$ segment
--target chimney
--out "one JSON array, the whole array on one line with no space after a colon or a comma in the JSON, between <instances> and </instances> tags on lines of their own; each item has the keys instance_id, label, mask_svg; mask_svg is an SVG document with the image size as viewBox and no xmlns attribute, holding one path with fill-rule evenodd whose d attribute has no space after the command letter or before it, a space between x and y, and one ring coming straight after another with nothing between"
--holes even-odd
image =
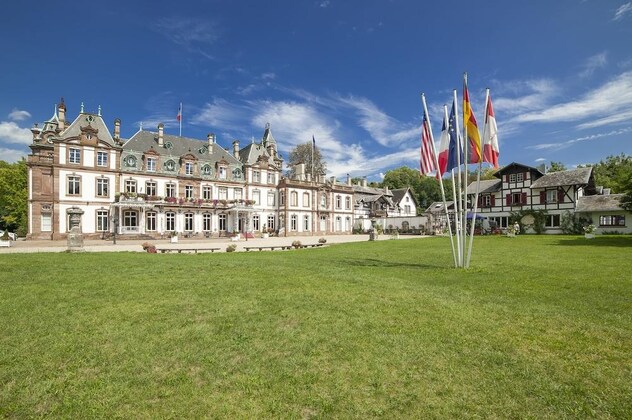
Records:
<instances>
[{"instance_id":1,"label":"chimney","mask_svg":"<svg viewBox=\"0 0 632 420\"><path fill-rule=\"evenodd\" d=\"M390 192L388 186L384 186L384 192L385 194L389 194Z\"/></svg>"},{"instance_id":2,"label":"chimney","mask_svg":"<svg viewBox=\"0 0 632 420\"><path fill-rule=\"evenodd\" d=\"M305 164L303 163L301 163L296 165L295 176L296 174L296 179L302 181L305 179Z\"/></svg>"},{"instance_id":3,"label":"chimney","mask_svg":"<svg viewBox=\"0 0 632 420\"><path fill-rule=\"evenodd\" d=\"M41 130L38 126L38 123L34 123L34 125L32 129L31 127L31 131L33 135L33 142L39 142L37 141L41 140Z\"/></svg>"},{"instance_id":4,"label":"chimney","mask_svg":"<svg viewBox=\"0 0 632 420\"><path fill-rule=\"evenodd\" d=\"M215 142L215 135L213 133L209 133L208 135L207 133L207 139L209 147L213 145Z\"/></svg>"},{"instance_id":5,"label":"chimney","mask_svg":"<svg viewBox=\"0 0 632 420\"><path fill-rule=\"evenodd\" d=\"M335 176L331 176L330 179L332 185L335 185L337 180L336 181L336 177Z\"/></svg>"},{"instance_id":6,"label":"chimney","mask_svg":"<svg viewBox=\"0 0 632 420\"><path fill-rule=\"evenodd\" d=\"M158 143L159 147L163 147L164 143L164 124L162 123L161 122L158 126Z\"/></svg>"},{"instance_id":7,"label":"chimney","mask_svg":"<svg viewBox=\"0 0 632 420\"><path fill-rule=\"evenodd\" d=\"M63 131L65 128L65 124L66 120L65 116L66 108L63 97L62 97L59 104L58 105L58 112L59 126L58 124L59 129Z\"/></svg>"},{"instance_id":8,"label":"chimney","mask_svg":"<svg viewBox=\"0 0 632 420\"><path fill-rule=\"evenodd\" d=\"M347 174L347 185L350 186L352 185L352 179L350 175L351 174Z\"/></svg>"},{"instance_id":9,"label":"chimney","mask_svg":"<svg viewBox=\"0 0 632 420\"><path fill-rule=\"evenodd\" d=\"M238 140L234 140L232 144L233 146L233 153L234 157L238 158L239 156L239 142Z\"/></svg>"},{"instance_id":10,"label":"chimney","mask_svg":"<svg viewBox=\"0 0 632 420\"><path fill-rule=\"evenodd\" d=\"M310 173L307 173L306 175L306 179L309 183L310 182L312 181L312 177Z\"/></svg>"},{"instance_id":11,"label":"chimney","mask_svg":"<svg viewBox=\"0 0 632 420\"><path fill-rule=\"evenodd\" d=\"M362 187L367 187L367 180L366 176L362 178Z\"/></svg>"},{"instance_id":12,"label":"chimney","mask_svg":"<svg viewBox=\"0 0 632 420\"><path fill-rule=\"evenodd\" d=\"M121 121L118 117L114 122L114 139L117 139L117 141L120 137L120 129Z\"/></svg>"}]
</instances>

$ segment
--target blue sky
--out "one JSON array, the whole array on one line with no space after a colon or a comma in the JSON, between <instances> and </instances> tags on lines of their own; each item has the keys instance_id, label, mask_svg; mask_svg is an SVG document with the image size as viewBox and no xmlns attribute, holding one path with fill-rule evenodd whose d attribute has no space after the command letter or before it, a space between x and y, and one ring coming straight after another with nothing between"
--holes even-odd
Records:
<instances>
[{"instance_id":1,"label":"blue sky","mask_svg":"<svg viewBox=\"0 0 632 420\"><path fill-rule=\"evenodd\" d=\"M567 167L599 161L609 155L632 152L632 2L610 0L502 1L359 1L351 0L123 2L117 1L94 2L7 2L0 18L0 38L3 59L0 74L0 159L13 162L28 154L33 123L48 119L60 97L64 97L70 118L75 118L83 101L86 111L96 112L98 105L111 130L115 117L122 120L122 137L130 137L141 124L152 131L162 121L168 133L178 134L176 115L180 101L183 105L183 136L203 139L212 131L226 149L237 138L243 145L260 138L268 121L284 157L294 145L310 141L313 134L332 175L366 176L375 181L386 171L403 165L418 168L422 91L426 94L436 140L439 136L443 104L451 104L452 89L461 90L463 72L468 71L470 94L475 114L481 126L485 88L490 87L499 128L501 165L516 161L529 165L561 160Z\"/></svg>"}]
</instances>

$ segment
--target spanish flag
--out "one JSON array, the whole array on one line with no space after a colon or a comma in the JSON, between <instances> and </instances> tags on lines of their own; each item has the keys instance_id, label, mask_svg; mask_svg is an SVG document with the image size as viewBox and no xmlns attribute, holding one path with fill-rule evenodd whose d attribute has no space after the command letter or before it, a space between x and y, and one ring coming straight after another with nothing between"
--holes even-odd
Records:
<instances>
[{"instance_id":1,"label":"spanish flag","mask_svg":"<svg viewBox=\"0 0 632 420\"><path fill-rule=\"evenodd\" d=\"M468 149L468 158L469 163L477 163L481 161L481 142L480 135L474 114L470 104L469 96L466 79L464 80L463 101L463 109L464 127L467 131Z\"/></svg>"}]
</instances>

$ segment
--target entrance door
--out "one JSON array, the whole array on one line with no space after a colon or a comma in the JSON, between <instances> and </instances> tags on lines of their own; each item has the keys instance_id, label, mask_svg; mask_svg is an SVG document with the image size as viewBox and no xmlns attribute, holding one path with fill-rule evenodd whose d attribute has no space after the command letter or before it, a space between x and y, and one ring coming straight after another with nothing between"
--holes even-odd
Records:
<instances>
[{"instance_id":1,"label":"entrance door","mask_svg":"<svg viewBox=\"0 0 632 420\"><path fill-rule=\"evenodd\" d=\"M320 216L320 231L323 232L327 231L327 217L325 216Z\"/></svg>"}]
</instances>

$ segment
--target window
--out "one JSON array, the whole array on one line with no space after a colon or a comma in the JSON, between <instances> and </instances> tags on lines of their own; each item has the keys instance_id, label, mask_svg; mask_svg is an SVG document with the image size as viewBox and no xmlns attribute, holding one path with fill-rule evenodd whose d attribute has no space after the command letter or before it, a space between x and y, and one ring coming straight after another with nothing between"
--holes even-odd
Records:
<instances>
[{"instance_id":1,"label":"window","mask_svg":"<svg viewBox=\"0 0 632 420\"><path fill-rule=\"evenodd\" d=\"M108 163L108 156L107 152L99 151L97 153L97 166L103 167L107 167Z\"/></svg>"},{"instance_id":2,"label":"window","mask_svg":"<svg viewBox=\"0 0 632 420\"><path fill-rule=\"evenodd\" d=\"M174 161L173 160L169 160L165 162L164 167L166 171L170 171L171 172L175 171L176 167L176 165Z\"/></svg>"},{"instance_id":3,"label":"window","mask_svg":"<svg viewBox=\"0 0 632 420\"><path fill-rule=\"evenodd\" d=\"M296 231L297 229L297 215L291 215L291 223L290 227L291 231Z\"/></svg>"},{"instance_id":4,"label":"window","mask_svg":"<svg viewBox=\"0 0 632 420\"><path fill-rule=\"evenodd\" d=\"M259 215L253 215L253 220L252 218L253 224L253 230L255 231L259 231L260 227L260 219Z\"/></svg>"},{"instance_id":5,"label":"window","mask_svg":"<svg viewBox=\"0 0 632 420\"><path fill-rule=\"evenodd\" d=\"M127 167L135 167L136 165L137 159L136 157L132 155L128 155L123 161Z\"/></svg>"},{"instance_id":6,"label":"window","mask_svg":"<svg viewBox=\"0 0 632 420\"><path fill-rule=\"evenodd\" d=\"M227 200L228 194L228 189L225 187L220 187L218 190L220 200Z\"/></svg>"},{"instance_id":7,"label":"window","mask_svg":"<svg viewBox=\"0 0 632 420\"><path fill-rule=\"evenodd\" d=\"M194 167L193 163L189 162L186 162L185 165L185 175L193 175L193 171Z\"/></svg>"},{"instance_id":8,"label":"window","mask_svg":"<svg viewBox=\"0 0 632 420\"><path fill-rule=\"evenodd\" d=\"M176 185L172 183L167 183L165 186L165 196L168 197L175 197L176 195Z\"/></svg>"},{"instance_id":9,"label":"window","mask_svg":"<svg viewBox=\"0 0 632 420\"><path fill-rule=\"evenodd\" d=\"M517 178L516 175L517 174L510 174L509 177L509 182L511 183L515 183Z\"/></svg>"},{"instance_id":10,"label":"window","mask_svg":"<svg viewBox=\"0 0 632 420\"><path fill-rule=\"evenodd\" d=\"M156 170L156 159L154 158L147 158L147 171L150 172L155 172Z\"/></svg>"},{"instance_id":11,"label":"window","mask_svg":"<svg viewBox=\"0 0 632 420\"><path fill-rule=\"evenodd\" d=\"M351 231L351 219L350 217L346 217L345 220L345 231Z\"/></svg>"},{"instance_id":12,"label":"window","mask_svg":"<svg viewBox=\"0 0 632 420\"><path fill-rule=\"evenodd\" d=\"M109 179L107 178L97 178L96 183L96 195L100 197L108 197L109 195Z\"/></svg>"},{"instance_id":13,"label":"window","mask_svg":"<svg viewBox=\"0 0 632 420\"><path fill-rule=\"evenodd\" d=\"M267 183L270 184L274 184L275 182L275 177L274 173L270 173L270 171L267 175Z\"/></svg>"},{"instance_id":14,"label":"window","mask_svg":"<svg viewBox=\"0 0 632 420\"><path fill-rule=\"evenodd\" d=\"M267 205L270 206L274 206L275 204L275 193L273 192L268 192L267 199Z\"/></svg>"},{"instance_id":15,"label":"window","mask_svg":"<svg viewBox=\"0 0 632 420\"><path fill-rule=\"evenodd\" d=\"M188 199L192 199L194 194L193 187L192 185L186 185L185 188L185 198Z\"/></svg>"},{"instance_id":16,"label":"window","mask_svg":"<svg viewBox=\"0 0 632 420\"><path fill-rule=\"evenodd\" d=\"M194 230L193 227L193 217L194 217L193 213L185 213L184 215L184 219L185 225L184 230L190 232Z\"/></svg>"},{"instance_id":17,"label":"window","mask_svg":"<svg viewBox=\"0 0 632 420\"><path fill-rule=\"evenodd\" d=\"M212 197L212 187L208 185L204 185L202 188L202 198L206 200L210 200Z\"/></svg>"},{"instance_id":18,"label":"window","mask_svg":"<svg viewBox=\"0 0 632 420\"><path fill-rule=\"evenodd\" d=\"M203 216L203 230L206 231L211 231L212 229L212 215L208 213L204 213Z\"/></svg>"},{"instance_id":19,"label":"window","mask_svg":"<svg viewBox=\"0 0 632 420\"><path fill-rule=\"evenodd\" d=\"M491 217L489 218L490 222L492 222L499 228L507 228L508 226L508 217L506 216L502 216L498 217Z\"/></svg>"},{"instance_id":20,"label":"window","mask_svg":"<svg viewBox=\"0 0 632 420\"><path fill-rule=\"evenodd\" d=\"M336 202L336 207L337 209L341 209L342 205L341 197L340 195L336 195L336 199L335 204Z\"/></svg>"},{"instance_id":21,"label":"window","mask_svg":"<svg viewBox=\"0 0 632 420\"><path fill-rule=\"evenodd\" d=\"M211 167L207 164L202 167L202 174L207 176L211 175Z\"/></svg>"},{"instance_id":22,"label":"window","mask_svg":"<svg viewBox=\"0 0 632 420\"><path fill-rule=\"evenodd\" d=\"M222 231L226 231L227 223L227 215L225 214L220 214L218 217L219 226L219 230Z\"/></svg>"},{"instance_id":23,"label":"window","mask_svg":"<svg viewBox=\"0 0 632 420\"><path fill-rule=\"evenodd\" d=\"M599 223L600 226L608 227L609 226L625 226L625 216L623 215L602 215L604 216L600 216Z\"/></svg>"},{"instance_id":24,"label":"window","mask_svg":"<svg viewBox=\"0 0 632 420\"><path fill-rule=\"evenodd\" d=\"M346 210L350 210L351 208L351 197L346 197L345 200L345 208Z\"/></svg>"},{"instance_id":25,"label":"window","mask_svg":"<svg viewBox=\"0 0 632 420\"><path fill-rule=\"evenodd\" d=\"M129 210L123 212L123 226L127 228L135 228L139 225L137 225L138 221L138 215L136 211ZM127 229L130 230L132 229Z\"/></svg>"},{"instance_id":26,"label":"window","mask_svg":"<svg viewBox=\"0 0 632 420\"><path fill-rule=\"evenodd\" d=\"M309 193L305 192L303 194L303 207L309 207L310 205L310 198Z\"/></svg>"},{"instance_id":27,"label":"window","mask_svg":"<svg viewBox=\"0 0 632 420\"><path fill-rule=\"evenodd\" d=\"M298 194L296 191L292 191L290 194L290 205L295 207L298 206Z\"/></svg>"},{"instance_id":28,"label":"window","mask_svg":"<svg viewBox=\"0 0 632 420\"><path fill-rule=\"evenodd\" d=\"M175 225L175 213L173 212L167 212L165 213L166 217L166 231L170 231L172 232L176 230Z\"/></svg>"},{"instance_id":29,"label":"window","mask_svg":"<svg viewBox=\"0 0 632 420\"><path fill-rule=\"evenodd\" d=\"M260 200L261 202L260 196L261 194L259 190L255 190L254 192L253 190L253 200L255 205L260 205Z\"/></svg>"},{"instance_id":30,"label":"window","mask_svg":"<svg viewBox=\"0 0 632 420\"><path fill-rule=\"evenodd\" d=\"M99 232L104 232L109 230L109 215L107 210L97 210L96 215L96 231Z\"/></svg>"},{"instance_id":31,"label":"window","mask_svg":"<svg viewBox=\"0 0 632 420\"><path fill-rule=\"evenodd\" d=\"M80 149L76 148L70 148L69 151L69 163L76 164L80 164L81 160L81 156Z\"/></svg>"},{"instance_id":32,"label":"window","mask_svg":"<svg viewBox=\"0 0 632 420\"><path fill-rule=\"evenodd\" d=\"M515 193L508 194L507 205L516 206L522 205L526 204L526 193L517 192L513 192Z\"/></svg>"},{"instance_id":33,"label":"window","mask_svg":"<svg viewBox=\"0 0 632 420\"><path fill-rule=\"evenodd\" d=\"M285 193L284 191L280 191L279 194L279 205L282 206L285 204Z\"/></svg>"},{"instance_id":34,"label":"window","mask_svg":"<svg viewBox=\"0 0 632 420\"><path fill-rule=\"evenodd\" d=\"M481 196L481 207L492 207L492 203L491 196L490 194L486 194Z\"/></svg>"},{"instance_id":35,"label":"window","mask_svg":"<svg viewBox=\"0 0 632 420\"><path fill-rule=\"evenodd\" d=\"M81 179L79 176L71 175L73 176L68 176L67 180L68 182L68 188L67 195L80 195L81 193Z\"/></svg>"},{"instance_id":36,"label":"window","mask_svg":"<svg viewBox=\"0 0 632 420\"><path fill-rule=\"evenodd\" d=\"M404 208L404 213L407 214L411 214L411 206L409 205L405 205Z\"/></svg>"},{"instance_id":37,"label":"window","mask_svg":"<svg viewBox=\"0 0 632 420\"><path fill-rule=\"evenodd\" d=\"M261 175L260 171L256 170L254 170L252 176L253 180L251 181L254 183L259 183L261 180Z\"/></svg>"},{"instance_id":38,"label":"window","mask_svg":"<svg viewBox=\"0 0 632 420\"><path fill-rule=\"evenodd\" d=\"M560 225L560 215L546 215L545 223L545 227L559 227Z\"/></svg>"},{"instance_id":39,"label":"window","mask_svg":"<svg viewBox=\"0 0 632 420\"><path fill-rule=\"evenodd\" d=\"M235 200L239 200L243 198L243 192L241 188L235 188L234 191L234 198Z\"/></svg>"},{"instance_id":40,"label":"window","mask_svg":"<svg viewBox=\"0 0 632 420\"><path fill-rule=\"evenodd\" d=\"M219 169L219 178L222 179L226 179L227 175L227 172L226 167L222 166L220 166Z\"/></svg>"},{"instance_id":41,"label":"window","mask_svg":"<svg viewBox=\"0 0 632 420\"><path fill-rule=\"evenodd\" d=\"M233 177L233 179L241 179L242 175L241 169L237 168L235 169L234 169L232 173Z\"/></svg>"},{"instance_id":42,"label":"window","mask_svg":"<svg viewBox=\"0 0 632 420\"><path fill-rule=\"evenodd\" d=\"M516 182L523 182L524 180L524 173L520 173L516 174Z\"/></svg>"},{"instance_id":43,"label":"window","mask_svg":"<svg viewBox=\"0 0 632 420\"><path fill-rule=\"evenodd\" d=\"M304 231L310 231L310 219L308 215L305 215L304 218Z\"/></svg>"},{"instance_id":44,"label":"window","mask_svg":"<svg viewBox=\"0 0 632 420\"><path fill-rule=\"evenodd\" d=\"M339 232L342 230L342 221L340 216L337 216L335 220L335 229L338 233Z\"/></svg>"},{"instance_id":45,"label":"window","mask_svg":"<svg viewBox=\"0 0 632 420\"><path fill-rule=\"evenodd\" d=\"M157 216L156 212L151 211L146 213L146 230L149 231L156 231L157 221Z\"/></svg>"},{"instance_id":46,"label":"window","mask_svg":"<svg viewBox=\"0 0 632 420\"><path fill-rule=\"evenodd\" d=\"M557 202L558 194L557 190L547 190L546 193L546 203L555 203Z\"/></svg>"},{"instance_id":47,"label":"window","mask_svg":"<svg viewBox=\"0 0 632 420\"><path fill-rule=\"evenodd\" d=\"M137 184L135 180L125 180L125 192L128 193L136 193L136 186Z\"/></svg>"},{"instance_id":48,"label":"window","mask_svg":"<svg viewBox=\"0 0 632 420\"><path fill-rule=\"evenodd\" d=\"M275 216L273 215L268 215L267 220L267 228L273 230L275 230Z\"/></svg>"},{"instance_id":49,"label":"window","mask_svg":"<svg viewBox=\"0 0 632 420\"><path fill-rule=\"evenodd\" d=\"M147 181L145 184L145 192L147 196L156 196L157 194L157 186L156 182L152 181Z\"/></svg>"},{"instance_id":50,"label":"window","mask_svg":"<svg viewBox=\"0 0 632 420\"><path fill-rule=\"evenodd\" d=\"M44 232L48 232L52 231L52 216L49 212L48 214L42 214L41 217L41 231Z\"/></svg>"},{"instance_id":51,"label":"window","mask_svg":"<svg viewBox=\"0 0 632 420\"><path fill-rule=\"evenodd\" d=\"M327 207L327 203L326 194L323 193L321 196L321 199L320 204L322 208L326 208Z\"/></svg>"}]
</instances>

